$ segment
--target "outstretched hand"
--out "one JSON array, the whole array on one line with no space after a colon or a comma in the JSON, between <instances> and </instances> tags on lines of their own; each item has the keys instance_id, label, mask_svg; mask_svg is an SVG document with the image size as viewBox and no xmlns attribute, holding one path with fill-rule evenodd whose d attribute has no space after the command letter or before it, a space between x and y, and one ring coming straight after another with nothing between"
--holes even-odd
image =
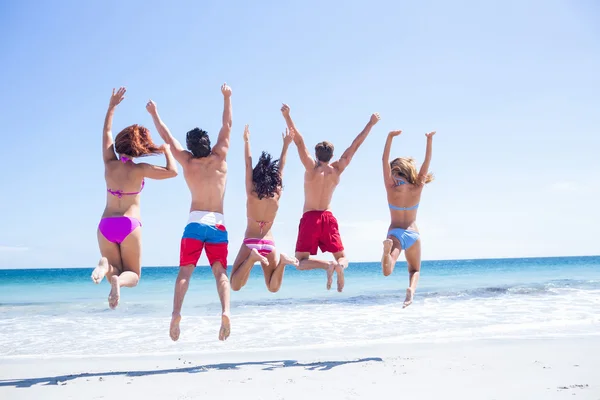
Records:
<instances>
[{"instance_id":1,"label":"outstretched hand","mask_svg":"<svg viewBox=\"0 0 600 400\"><path fill-rule=\"evenodd\" d=\"M389 134L390 137L394 137L399 136L402 132L402 130L398 130L394 131L391 131Z\"/></svg>"},{"instance_id":2,"label":"outstretched hand","mask_svg":"<svg viewBox=\"0 0 600 400\"><path fill-rule=\"evenodd\" d=\"M162 153L166 154L170 152L170 145L168 144L163 144L158 148L160 149Z\"/></svg>"},{"instance_id":3,"label":"outstretched hand","mask_svg":"<svg viewBox=\"0 0 600 400\"><path fill-rule=\"evenodd\" d=\"M287 127L285 133L282 133L282 138L285 146L289 146L292 141L293 141L295 134L295 133L294 129L289 129Z\"/></svg>"},{"instance_id":4,"label":"outstretched hand","mask_svg":"<svg viewBox=\"0 0 600 400\"><path fill-rule=\"evenodd\" d=\"M125 95L126 91L125 87L120 87L116 93L115 94L115 90L113 87L112 93L109 104L109 107L112 108L116 107L124 98L124 93Z\"/></svg>"},{"instance_id":5,"label":"outstretched hand","mask_svg":"<svg viewBox=\"0 0 600 400\"><path fill-rule=\"evenodd\" d=\"M427 138L428 139L432 139L436 132L437 131L434 131L430 132L425 134L425 135Z\"/></svg>"},{"instance_id":6,"label":"outstretched hand","mask_svg":"<svg viewBox=\"0 0 600 400\"><path fill-rule=\"evenodd\" d=\"M250 138L249 126L250 125L246 124L244 129L243 138L245 142L248 142Z\"/></svg>"},{"instance_id":7,"label":"outstretched hand","mask_svg":"<svg viewBox=\"0 0 600 400\"><path fill-rule=\"evenodd\" d=\"M370 118L370 124L374 125L380 120L380 116L379 113L373 113Z\"/></svg>"},{"instance_id":8,"label":"outstretched hand","mask_svg":"<svg viewBox=\"0 0 600 400\"><path fill-rule=\"evenodd\" d=\"M283 104L281 108L281 111L284 116L289 116L290 112L290 108L287 104Z\"/></svg>"},{"instance_id":9,"label":"outstretched hand","mask_svg":"<svg viewBox=\"0 0 600 400\"><path fill-rule=\"evenodd\" d=\"M156 114L157 112L157 108L155 103L151 100L150 99L146 106L147 111L152 115Z\"/></svg>"},{"instance_id":10,"label":"outstretched hand","mask_svg":"<svg viewBox=\"0 0 600 400\"><path fill-rule=\"evenodd\" d=\"M221 86L221 91L225 98L227 98L231 96L232 92L231 88L225 83Z\"/></svg>"}]
</instances>

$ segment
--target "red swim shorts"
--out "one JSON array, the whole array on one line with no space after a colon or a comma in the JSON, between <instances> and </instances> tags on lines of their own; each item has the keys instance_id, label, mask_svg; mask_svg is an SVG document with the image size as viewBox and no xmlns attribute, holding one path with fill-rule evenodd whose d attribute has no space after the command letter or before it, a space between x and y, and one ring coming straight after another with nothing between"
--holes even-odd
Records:
<instances>
[{"instance_id":1,"label":"red swim shorts","mask_svg":"<svg viewBox=\"0 0 600 400\"><path fill-rule=\"evenodd\" d=\"M296 246L296 252L308 252L312 255L316 255L319 248L324 253L326 252L335 253L343 251L344 249L339 231L338 223L336 219L330 211L309 211L304 213L300 221L299 230Z\"/></svg>"},{"instance_id":2,"label":"red swim shorts","mask_svg":"<svg viewBox=\"0 0 600 400\"><path fill-rule=\"evenodd\" d=\"M218 261L223 268L227 269L228 243L228 233L223 225L211 225L192 222L187 225L181 240L180 251L180 266L196 266L204 248L211 267Z\"/></svg>"}]
</instances>

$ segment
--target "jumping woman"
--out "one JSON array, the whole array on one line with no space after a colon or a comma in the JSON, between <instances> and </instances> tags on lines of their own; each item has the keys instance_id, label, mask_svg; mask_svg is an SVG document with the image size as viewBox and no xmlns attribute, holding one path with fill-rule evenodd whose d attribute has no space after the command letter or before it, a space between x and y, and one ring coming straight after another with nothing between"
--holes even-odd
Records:
<instances>
[{"instance_id":1,"label":"jumping woman","mask_svg":"<svg viewBox=\"0 0 600 400\"><path fill-rule=\"evenodd\" d=\"M108 302L111 309L117 308L120 296L120 287L135 287L139 281L141 273L141 238L140 195L145 183L145 178L156 179L165 179L177 176L177 170L175 162L168 145L158 147L153 143L148 128L135 124L127 127L118 134L113 143L112 130L112 119L117 105L123 100L126 89L121 87L117 92L113 89L104 123L102 149L105 172L107 202L99 224L97 234L101 256L100 261L90 277L97 285L106 276L111 286ZM163 153L166 158L166 167L155 166L150 164L133 162L134 158Z\"/></svg>"},{"instance_id":2,"label":"jumping woman","mask_svg":"<svg viewBox=\"0 0 600 400\"><path fill-rule=\"evenodd\" d=\"M402 250L404 250L408 266L409 278L409 286L406 291L406 296L403 309L412 303L419 277L421 262L421 243L420 236L416 223L417 211L424 186L433 180L433 176L428 171L431 159L432 149L432 139L436 132L426 133L427 143L425 159L418 173L413 159L404 157L397 158L389 163L390 151L393 138L400 135L403 131L391 131L388 136L386 141L382 159L384 180L391 217L391 223L387 234L387 238L383 243L383 254L381 262L384 276L388 276L393 272L395 264Z\"/></svg>"}]
</instances>

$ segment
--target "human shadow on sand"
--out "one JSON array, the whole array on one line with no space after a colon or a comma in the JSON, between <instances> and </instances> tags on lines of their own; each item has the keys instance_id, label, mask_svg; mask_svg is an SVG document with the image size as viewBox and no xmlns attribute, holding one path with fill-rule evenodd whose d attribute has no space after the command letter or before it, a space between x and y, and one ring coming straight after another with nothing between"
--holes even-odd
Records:
<instances>
[{"instance_id":1,"label":"human shadow on sand","mask_svg":"<svg viewBox=\"0 0 600 400\"><path fill-rule=\"evenodd\" d=\"M34 385L41 384L45 386L50 385L64 385L69 381L82 378L100 378L113 376L138 377L158 375L174 373L196 373L207 372L211 370L236 370L246 366L263 366L262 370L271 371L282 368L300 367L312 371L327 371L339 366L350 364L373 362L382 362L383 360L377 356L371 358L363 358L355 360L337 361L326 361L307 363L303 363L293 360L259 361L257 362L225 363L166 369L135 371L116 371L85 373L47 377L18 379L10 379L0 380L0 387L7 387L26 388Z\"/></svg>"}]
</instances>

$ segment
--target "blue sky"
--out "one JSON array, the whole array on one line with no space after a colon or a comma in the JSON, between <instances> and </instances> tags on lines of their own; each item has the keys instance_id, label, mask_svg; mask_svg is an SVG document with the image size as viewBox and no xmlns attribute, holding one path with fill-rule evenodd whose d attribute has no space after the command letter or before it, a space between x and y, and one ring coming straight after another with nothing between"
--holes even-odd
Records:
<instances>
[{"instance_id":1,"label":"blue sky","mask_svg":"<svg viewBox=\"0 0 600 400\"><path fill-rule=\"evenodd\" d=\"M332 141L339 156L376 110L382 117L344 174L332 202L351 261L378 261L389 220L380 160L387 132L397 128L405 132L394 144L392 156L415 156L420 163L424 157L426 131L437 130L431 167L437 179L424 191L418 219L423 239L423 259L440 259L600 254L599 172L600 118L600 6L594 1L370 1L321 2L310 0L299 2L199 2L111 1L1 2L0 7L0 121L3 143L0 152L4 165L0 178L0 268L55 267L93 267L99 256L95 231L105 203L101 141L102 124L112 87L123 85L129 89L114 118L114 133L133 123L145 124L161 143L144 106L151 97L174 135L183 141L185 132L196 125L217 135L222 111L221 83L226 82L233 88L233 126L225 207L232 261L242 240L246 222L242 138L244 124L250 124L255 157L263 149L279 155L284 122L279 111L282 101L290 104L297 125L311 146L322 140ZM142 196L143 265L176 265L180 239L191 199L182 175L168 181L148 181ZM277 247L292 254L303 203L303 169L294 147L290 149L281 208L274 228Z\"/></svg>"}]
</instances>

